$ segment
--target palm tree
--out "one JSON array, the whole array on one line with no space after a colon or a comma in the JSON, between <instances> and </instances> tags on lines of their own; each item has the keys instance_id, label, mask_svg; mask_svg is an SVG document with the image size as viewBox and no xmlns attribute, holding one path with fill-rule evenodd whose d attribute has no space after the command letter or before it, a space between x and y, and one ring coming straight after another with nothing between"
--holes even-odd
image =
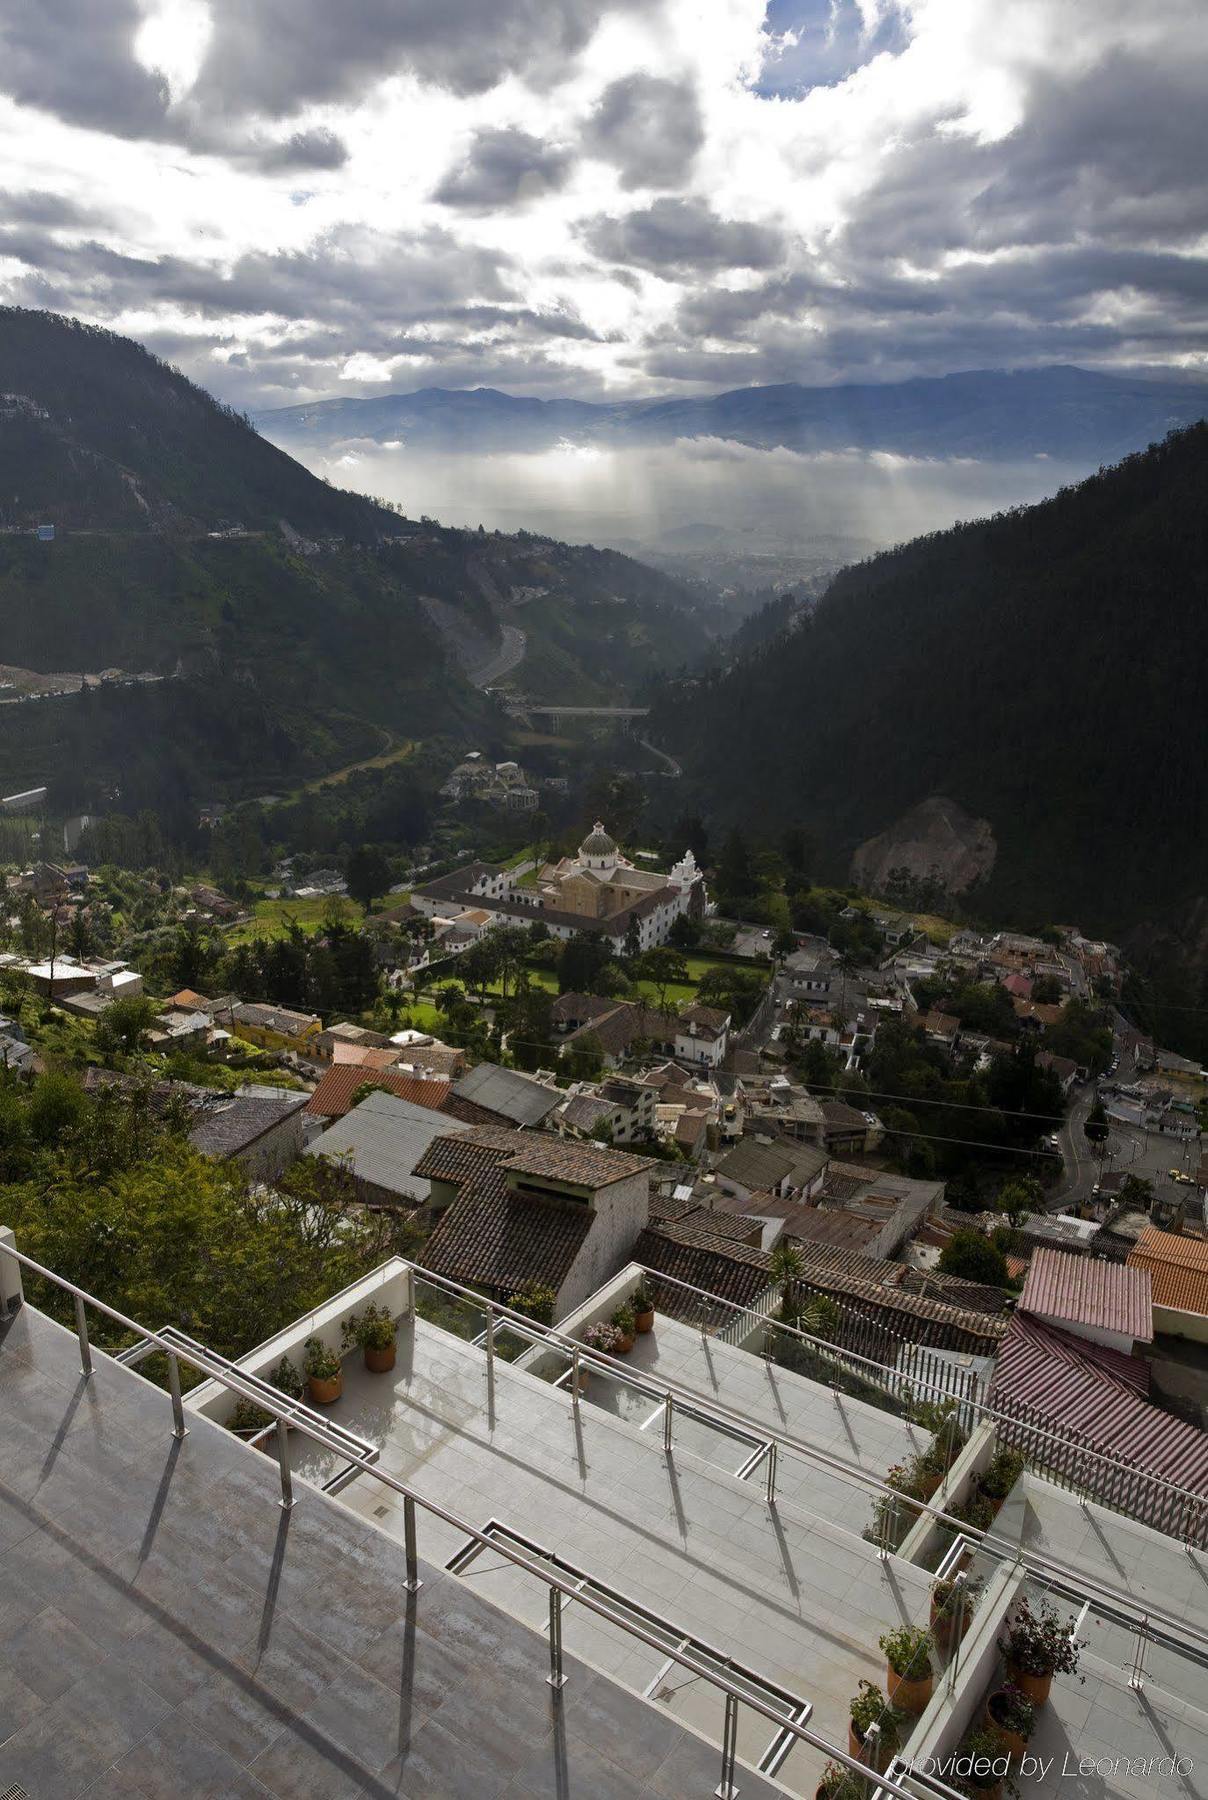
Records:
<instances>
[{"instance_id":1,"label":"palm tree","mask_svg":"<svg viewBox=\"0 0 1208 1800\"><path fill-rule=\"evenodd\" d=\"M795 1319L798 1311L797 1302L798 1284L805 1272L805 1259L797 1243L782 1241L776 1245L770 1253L769 1268L771 1275L781 1288L781 1318L787 1321Z\"/></svg>"}]
</instances>

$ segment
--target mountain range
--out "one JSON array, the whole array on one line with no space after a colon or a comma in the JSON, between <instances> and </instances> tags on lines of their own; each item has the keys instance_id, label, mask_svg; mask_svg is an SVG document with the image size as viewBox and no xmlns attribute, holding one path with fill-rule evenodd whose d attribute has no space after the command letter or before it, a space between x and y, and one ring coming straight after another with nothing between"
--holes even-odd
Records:
<instances>
[{"instance_id":1,"label":"mountain range","mask_svg":"<svg viewBox=\"0 0 1208 1800\"><path fill-rule=\"evenodd\" d=\"M619 553L567 546L547 538L445 529L327 485L258 434L252 425L128 339L57 315L0 308L0 664L15 672L87 674L118 670L162 679L0 708L0 793L52 780L63 802L192 807L197 797L262 791L379 749L390 738L478 730L493 706L468 676L501 645L516 647L518 678L533 699L581 702L628 692L655 666L682 666L707 645L691 596L678 582Z\"/></svg>"},{"instance_id":2,"label":"mountain range","mask_svg":"<svg viewBox=\"0 0 1208 1800\"><path fill-rule=\"evenodd\" d=\"M1208 385L1056 366L1011 372L979 370L891 383L816 387L788 384L738 389L707 397L591 402L510 395L490 388L459 390L433 388L369 398L339 398L257 413L255 423L274 442L305 451L356 440L448 451L542 451L563 443L620 447L714 436L761 448L784 447L807 453L867 450L915 457L1007 460L1040 456L1090 466L1115 459L1208 414Z\"/></svg>"},{"instance_id":3,"label":"mountain range","mask_svg":"<svg viewBox=\"0 0 1208 1800\"><path fill-rule=\"evenodd\" d=\"M1166 1038L1208 1056L1208 762L1205 756L1203 670L1208 664L1208 424L1197 424L1042 503L915 540L839 573L815 607L791 614L764 645L701 678L666 685L656 707L653 735L685 767L684 797L714 818L770 834L800 823L814 840L820 872L842 881L871 867L908 867L926 879L932 854L941 883L951 868L980 869L980 882L964 903L983 916L1034 924L1071 922L1124 943L1164 990L1173 1008Z\"/></svg>"}]
</instances>

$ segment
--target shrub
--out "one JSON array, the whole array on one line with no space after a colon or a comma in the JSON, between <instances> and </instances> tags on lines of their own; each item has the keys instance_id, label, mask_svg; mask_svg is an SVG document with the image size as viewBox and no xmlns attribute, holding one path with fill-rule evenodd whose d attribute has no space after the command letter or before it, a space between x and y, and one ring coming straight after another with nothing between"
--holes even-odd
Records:
<instances>
[{"instance_id":1,"label":"shrub","mask_svg":"<svg viewBox=\"0 0 1208 1800\"><path fill-rule=\"evenodd\" d=\"M1027 1599L1021 1599L998 1647L1008 1663L1022 1672L1036 1676L1060 1673L1077 1674L1081 1650L1086 1642L1073 1636L1074 1620L1068 1617L1063 1621L1052 1604L1042 1598L1034 1611Z\"/></svg>"},{"instance_id":2,"label":"shrub","mask_svg":"<svg viewBox=\"0 0 1208 1800\"><path fill-rule=\"evenodd\" d=\"M633 1307L626 1303L618 1307L612 1315L611 1323L616 1327L622 1339L631 1337L636 1329L635 1312Z\"/></svg>"},{"instance_id":3,"label":"shrub","mask_svg":"<svg viewBox=\"0 0 1208 1800\"><path fill-rule=\"evenodd\" d=\"M910 1680L922 1679L930 1670L931 1634L926 1628L902 1625L880 1637L879 1644L890 1666L899 1677Z\"/></svg>"},{"instance_id":4,"label":"shrub","mask_svg":"<svg viewBox=\"0 0 1208 1800\"><path fill-rule=\"evenodd\" d=\"M322 1381L332 1380L340 1374L341 1364L339 1355L315 1336L306 1341L304 1349L304 1367L307 1378Z\"/></svg>"},{"instance_id":5,"label":"shrub","mask_svg":"<svg viewBox=\"0 0 1208 1800\"><path fill-rule=\"evenodd\" d=\"M297 1369L288 1357L283 1356L268 1378L272 1386L290 1399L301 1399L304 1392L304 1382Z\"/></svg>"},{"instance_id":6,"label":"shrub","mask_svg":"<svg viewBox=\"0 0 1208 1800\"><path fill-rule=\"evenodd\" d=\"M382 1351L389 1349L395 1340L396 1326L393 1316L387 1307L379 1307L371 1303L360 1313L351 1315L343 1324L342 1337L345 1348L355 1345L363 1349Z\"/></svg>"},{"instance_id":7,"label":"shrub","mask_svg":"<svg viewBox=\"0 0 1208 1800\"><path fill-rule=\"evenodd\" d=\"M879 1743L887 1758L896 1752L902 1741L902 1731L906 1716L888 1701L880 1688L875 1684L865 1679L860 1682L858 1691L850 1703L850 1716L857 1736L863 1741L872 1725L879 1727Z\"/></svg>"},{"instance_id":8,"label":"shrub","mask_svg":"<svg viewBox=\"0 0 1208 1800\"><path fill-rule=\"evenodd\" d=\"M997 1451L980 1479L980 1487L985 1494L993 1499L1004 1500L1011 1491L1024 1468L1024 1457L1018 1452L1004 1447Z\"/></svg>"},{"instance_id":9,"label":"shrub","mask_svg":"<svg viewBox=\"0 0 1208 1800\"><path fill-rule=\"evenodd\" d=\"M507 1297L506 1304L512 1310L542 1325L552 1326L557 1297L552 1286L533 1280Z\"/></svg>"},{"instance_id":10,"label":"shrub","mask_svg":"<svg viewBox=\"0 0 1208 1800\"><path fill-rule=\"evenodd\" d=\"M980 1578L967 1575L959 1587L956 1579L947 1579L935 1582L930 1593L936 1616L948 1619L955 1617L960 1589L964 1590L964 1606L967 1613L973 1610L984 1584Z\"/></svg>"}]
</instances>

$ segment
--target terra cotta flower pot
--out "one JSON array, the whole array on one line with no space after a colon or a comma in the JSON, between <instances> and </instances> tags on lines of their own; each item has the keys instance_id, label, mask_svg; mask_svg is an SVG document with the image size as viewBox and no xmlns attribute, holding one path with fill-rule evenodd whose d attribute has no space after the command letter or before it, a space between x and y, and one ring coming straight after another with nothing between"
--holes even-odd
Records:
<instances>
[{"instance_id":1,"label":"terra cotta flower pot","mask_svg":"<svg viewBox=\"0 0 1208 1800\"><path fill-rule=\"evenodd\" d=\"M904 1711L913 1714L923 1713L930 1700L933 1690L933 1674L929 1668L922 1676L907 1678L900 1676L891 1666L887 1666L887 1676L886 1691L889 1701Z\"/></svg>"},{"instance_id":2,"label":"terra cotta flower pot","mask_svg":"<svg viewBox=\"0 0 1208 1800\"><path fill-rule=\"evenodd\" d=\"M341 1370L337 1375L328 1379L322 1379L312 1376L308 1378L308 1391L311 1402L317 1406L326 1406L336 1403L342 1392L343 1379Z\"/></svg>"},{"instance_id":3,"label":"terra cotta flower pot","mask_svg":"<svg viewBox=\"0 0 1208 1800\"><path fill-rule=\"evenodd\" d=\"M635 1330L637 1334L645 1335L653 1329L655 1310L653 1306L645 1311L635 1313Z\"/></svg>"},{"instance_id":4,"label":"terra cotta flower pot","mask_svg":"<svg viewBox=\"0 0 1208 1800\"><path fill-rule=\"evenodd\" d=\"M1022 1670L1012 1663L1008 1663L1008 1679L1036 1706L1044 1706L1049 1698L1053 1677L1052 1673L1035 1674Z\"/></svg>"},{"instance_id":5,"label":"terra cotta flower pot","mask_svg":"<svg viewBox=\"0 0 1208 1800\"><path fill-rule=\"evenodd\" d=\"M1001 1741L1004 1751L1017 1767L1026 1752L1027 1740L1020 1734L1007 1728L995 1717L992 1709L996 1694L991 1694L985 1707L984 1722L987 1730L991 1732Z\"/></svg>"},{"instance_id":6,"label":"terra cotta flower pot","mask_svg":"<svg viewBox=\"0 0 1208 1800\"><path fill-rule=\"evenodd\" d=\"M388 1372L394 1368L396 1359L396 1345L393 1341L384 1349L363 1348L364 1366L369 1372L380 1373Z\"/></svg>"}]
</instances>

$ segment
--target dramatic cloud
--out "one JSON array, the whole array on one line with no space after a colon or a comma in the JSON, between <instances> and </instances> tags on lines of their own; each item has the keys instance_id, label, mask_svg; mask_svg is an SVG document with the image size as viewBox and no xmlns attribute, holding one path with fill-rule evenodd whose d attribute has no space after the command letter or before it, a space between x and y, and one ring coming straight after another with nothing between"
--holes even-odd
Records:
<instances>
[{"instance_id":1,"label":"dramatic cloud","mask_svg":"<svg viewBox=\"0 0 1208 1800\"><path fill-rule=\"evenodd\" d=\"M588 151L616 165L625 189L677 187L688 178L695 158L706 138L696 93L690 84L638 74L613 82L604 92L583 136Z\"/></svg>"},{"instance_id":2,"label":"dramatic cloud","mask_svg":"<svg viewBox=\"0 0 1208 1800\"><path fill-rule=\"evenodd\" d=\"M549 146L536 137L516 129L487 129L478 132L461 163L443 180L434 197L439 202L452 207L482 212L533 202L563 186L569 174L572 160L568 152Z\"/></svg>"},{"instance_id":3,"label":"dramatic cloud","mask_svg":"<svg viewBox=\"0 0 1208 1800\"><path fill-rule=\"evenodd\" d=\"M587 242L601 257L659 273L678 274L686 272L769 268L781 260L786 248L782 233L766 226L721 220L703 201L662 198L643 211L587 222L584 233Z\"/></svg>"},{"instance_id":4,"label":"dramatic cloud","mask_svg":"<svg viewBox=\"0 0 1208 1800\"><path fill-rule=\"evenodd\" d=\"M861 380L1059 362L1208 374L1208 207L1202 173L1208 12L1198 0L716 0L704 28L698 0L347 0L10 0L0 11L0 299L79 313L142 338L228 400L257 408L328 395L478 383L538 394L672 393L761 382Z\"/></svg>"}]
</instances>

